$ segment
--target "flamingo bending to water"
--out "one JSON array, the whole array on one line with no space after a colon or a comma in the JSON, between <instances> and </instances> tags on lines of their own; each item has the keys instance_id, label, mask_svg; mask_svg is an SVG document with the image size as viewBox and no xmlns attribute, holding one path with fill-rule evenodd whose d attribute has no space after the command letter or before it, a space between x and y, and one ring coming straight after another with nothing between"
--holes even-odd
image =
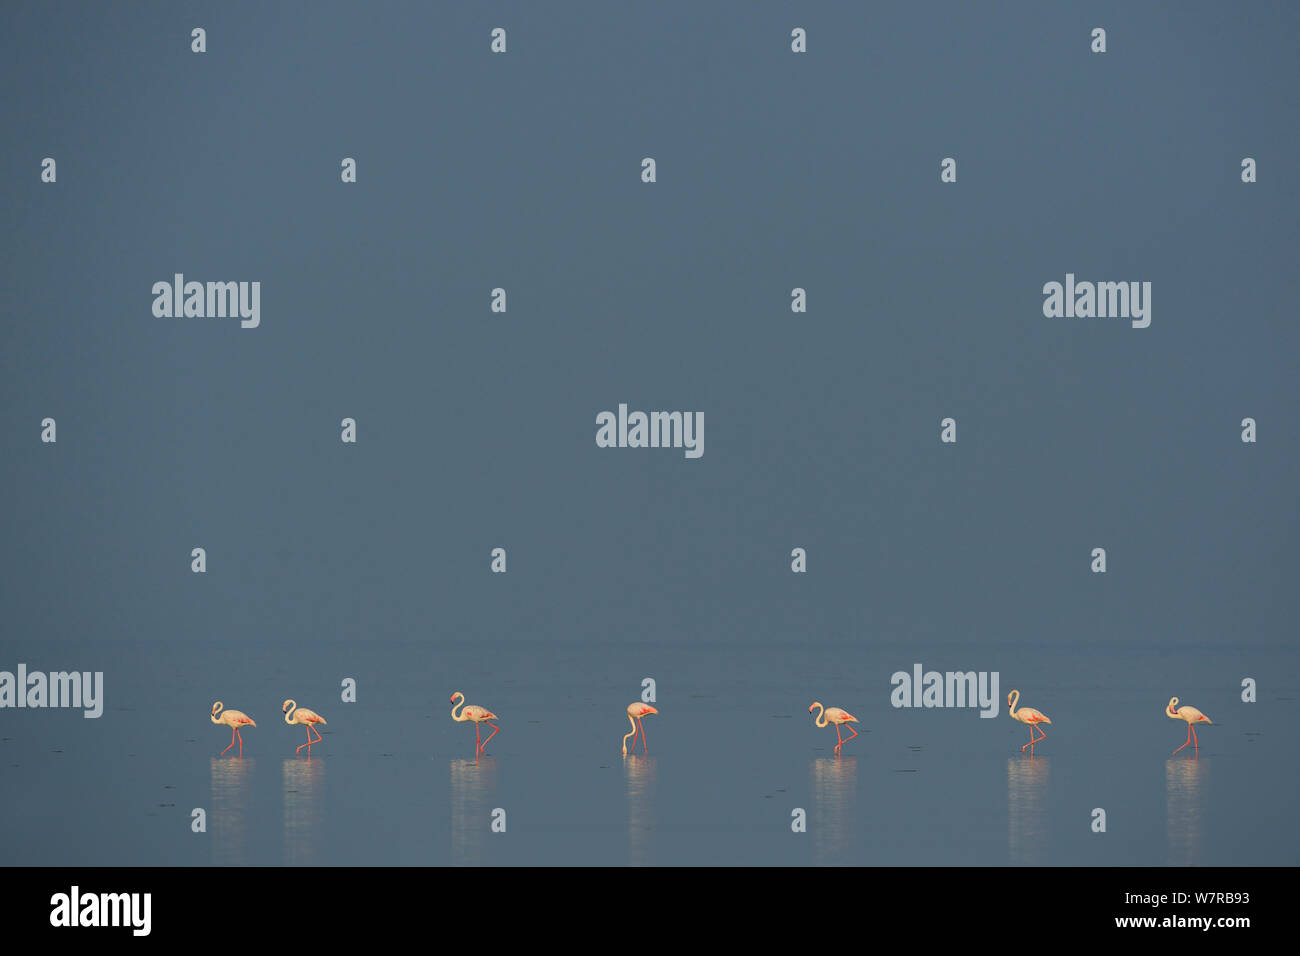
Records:
<instances>
[{"instance_id":1,"label":"flamingo bending to water","mask_svg":"<svg viewBox=\"0 0 1300 956\"><path fill-rule=\"evenodd\" d=\"M459 722L467 721L474 721L476 728L476 760L480 754L485 754L485 746L500 729L490 721L500 718L487 709L476 705L465 705L465 695L458 691L451 695L450 702L454 705L451 713L452 719ZM487 739L480 742L480 722L486 722L494 729ZM460 697L460 705L456 703L456 697Z\"/></svg>"},{"instance_id":2,"label":"flamingo bending to water","mask_svg":"<svg viewBox=\"0 0 1300 956\"><path fill-rule=\"evenodd\" d=\"M850 738L842 738L840 726L854 722L858 722L857 718L840 708L836 707L824 708L820 702L814 701L808 708L810 714L816 708L822 708L822 711L815 720L815 726L822 729L830 724L835 724L837 735L837 743L833 750L836 755L841 754L843 744L855 738L859 733L853 728L848 727L852 734Z\"/></svg>"},{"instance_id":3,"label":"flamingo bending to water","mask_svg":"<svg viewBox=\"0 0 1300 956\"><path fill-rule=\"evenodd\" d=\"M1196 708L1189 705L1177 707L1179 697L1171 697L1166 709L1166 716L1172 719L1181 719L1187 722L1188 728L1188 736L1185 743L1172 753L1176 755L1189 744L1194 744L1194 753L1199 754L1199 744L1193 725L1200 722L1213 723L1210 719Z\"/></svg>"},{"instance_id":4,"label":"flamingo bending to water","mask_svg":"<svg viewBox=\"0 0 1300 956\"><path fill-rule=\"evenodd\" d=\"M627 706L626 712L633 730L623 736L622 742L623 744L622 753L625 757L628 752L626 745L627 737L633 737L633 752L635 751L636 741L636 735L639 729L644 753L648 756L648 751L645 741L644 729L640 718L652 714L658 714L657 708L642 702L636 702Z\"/></svg>"},{"instance_id":5,"label":"flamingo bending to water","mask_svg":"<svg viewBox=\"0 0 1300 956\"><path fill-rule=\"evenodd\" d=\"M1009 714L1012 718L1028 725L1030 741L1022 747L1022 753L1027 748L1032 749L1035 743L1045 739L1045 734L1039 725L1043 723L1053 723L1048 717L1034 708L1026 707L1017 710L1015 704L1019 699L1019 691L1013 689L1007 699ZM1041 736L1034 738L1034 732L1036 727Z\"/></svg>"},{"instance_id":6,"label":"flamingo bending to water","mask_svg":"<svg viewBox=\"0 0 1300 956\"><path fill-rule=\"evenodd\" d=\"M239 729L244 726L256 726L256 722L239 710L224 710L224 705L221 701L217 701L212 705L211 718L212 723L232 727L232 737L229 745L220 753L223 755L236 745L237 738L239 747L238 754L242 758L242 735Z\"/></svg>"},{"instance_id":7,"label":"flamingo bending to water","mask_svg":"<svg viewBox=\"0 0 1300 956\"><path fill-rule=\"evenodd\" d=\"M318 742L322 739L319 731L315 731L316 735L315 741L313 741L312 736L314 725L328 723L325 719L310 709L297 707L295 700L287 699L282 706L287 724L301 724L306 726L307 732L307 742L296 749L295 753L299 753L304 746L308 748L310 756L310 749L313 742Z\"/></svg>"}]
</instances>

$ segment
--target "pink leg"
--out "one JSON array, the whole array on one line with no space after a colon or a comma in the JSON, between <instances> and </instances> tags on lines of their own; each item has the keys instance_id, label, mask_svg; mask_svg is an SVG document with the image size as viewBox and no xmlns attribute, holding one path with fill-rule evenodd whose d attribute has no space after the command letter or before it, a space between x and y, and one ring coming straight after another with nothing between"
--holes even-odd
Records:
<instances>
[{"instance_id":1,"label":"pink leg","mask_svg":"<svg viewBox=\"0 0 1300 956\"><path fill-rule=\"evenodd\" d=\"M1032 748L1034 741L1033 730L1033 726L1031 723L1029 726L1029 743L1022 746L1022 754L1025 749Z\"/></svg>"},{"instance_id":2,"label":"pink leg","mask_svg":"<svg viewBox=\"0 0 1300 956\"><path fill-rule=\"evenodd\" d=\"M1188 736L1185 743L1173 752L1174 756L1192 742L1192 732L1191 725L1189 722L1188 727Z\"/></svg>"},{"instance_id":3,"label":"pink leg","mask_svg":"<svg viewBox=\"0 0 1300 956\"><path fill-rule=\"evenodd\" d=\"M1189 724L1189 729L1191 730L1193 739L1194 748L1194 752L1198 755L1199 751L1199 741L1193 726Z\"/></svg>"},{"instance_id":4,"label":"pink leg","mask_svg":"<svg viewBox=\"0 0 1300 956\"><path fill-rule=\"evenodd\" d=\"M240 758L242 758L242 735L237 727L235 731L239 744L238 753Z\"/></svg>"},{"instance_id":5,"label":"pink leg","mask_svg":"<svg viewBox=\"0 0 1300 956\"><path fill-rule=\"evenodd\" d=\"M479 723L476 720L475 724L476 730L476 761L481 751L482 747L481 742L481 736Z\"/></svg>"},{"instance_id":6,"label":"pink leg","mask_svg":"<svg viewBox=\"0 0 1300 956\"><path fill-rule=\"evenodd\" d=\"M850 725L846 725L851 732L852 736L843 740L841 744L841 750L842 748L842 744L847 742L853 739L858 736L858 732Z\"/></svg>"},{"instance_id":7,"label":"pink leg","mask_svg":"<svg viewBox=\"0 0 1300 956\"><path fill-rule=\"evenodd\" d=\"M312 742L313 744L311 733L311 724L306 725L307 731L307 741L304 745L300 745L295 752L298 753L306 746L309 750L309 755Z\"/></svg>"},{"instance_id":8,"label":"pink leg","mask_svg":"<svg viewBox=\"0 0 1300 956\"><path fill-rule=\"evenodd\" d=\"M640 733L643 749L643 755L648 756L648 748L645 737L643 724L640 718L638 718L637 723ZM635 747L635 740L634 745Z\"/></svg>"},{"instance_id":9,"label":"pink leg","mask_svg":"<svg viewBox=\"0 0 1300 956\"><path fill-rule=\"evenodd\" d=\"M236 740L236 730L232 728L232 738L230 744L221 753L222 756L230 749L235 746Z\"/></svg>"},{"instance_id":10,"label":"pink leg","mask_svg":"<svg viewBox=\"0 0 1300 956\"><path fill-rule=\"evenodd\" d=\"M482 745L482 749L484 753L487 744L492 738L499 731L499 727L493 724L489 721L487 721L488 725L493 728L493 730L489 737L483 740Z\"/></svg>"},{"instance_id":11,"label":"pink leg","mask_svg":"<svg viewBox=\"0 0 1300 956\"><path fill-rule=\"evenodd\" d=\"M839 723L836 724L837 740L837 744L834 749L834 753L840 755L843 742Z\"/></svg>"}]
</instances>

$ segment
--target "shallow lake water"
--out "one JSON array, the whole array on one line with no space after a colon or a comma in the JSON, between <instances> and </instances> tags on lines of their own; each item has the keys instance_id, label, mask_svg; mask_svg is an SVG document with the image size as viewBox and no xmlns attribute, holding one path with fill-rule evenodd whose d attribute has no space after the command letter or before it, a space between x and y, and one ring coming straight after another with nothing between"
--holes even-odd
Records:
<instances>
[{"instance_id":1,"label":"shallow lake water","mask_svg":"<svg viewBox=\"0 0 1300 956\"><path fill-rule=\"evenodd\" d=\"M1000 670L998 715L984 720L975 709L893 708L889 675L919 660L928 668L966 669L957 646L934 644L918 656L899 643L840 649L836 666L814 666L775 647L667 646L640 649L502 642L488 655L476 644L448 642L434 655L413 641L369 641L280 648L114 643L28 647L30 660L101 661L107 706L97 721L65 709L5 711L0 798L5 863L76 865L604 864L1287 865L1300 861L1293 810L1300 755L1288 728L1297 718L1296 687L1273 687L1255 703L1242 703L1227 672L1230 654L1208 649L1121 655L1070 645L1036 658L1027 645L997 645L982 654ZM642 675L655 677L659 713L644 720L649 755L620 756L620 741ZM497 712L501 731L476 761L473 725L449 720L452 690ZM1172 691L1212 716L1195 757L1170 752L1186 738L1185 724L1161 716ZM1011 673L1023 700L1052 716L1046 741L1022 756L1025 728L1006 715ZM861 733L835 757L833 728L816 729L806 707L815 698L855 713ZM259 721L244 733L244 756L218 756L231 735L207 717L214 696ZM288 695L326 716L322 742L295 756L306 732L284 724L278 705ZM299 672L352 674L366 660L355 703L319 677L308 687ZM1262 673L1295 673L1293 653L1257 651ZM206 833L191 832L192 809L205 809ZM1106 833L1092 832L1093 809L1106 810ZM791 830L796 808L806 814L806 833ZM504 833L492 830L497 810L504 811Z\"/></svg>"}]
</instances>

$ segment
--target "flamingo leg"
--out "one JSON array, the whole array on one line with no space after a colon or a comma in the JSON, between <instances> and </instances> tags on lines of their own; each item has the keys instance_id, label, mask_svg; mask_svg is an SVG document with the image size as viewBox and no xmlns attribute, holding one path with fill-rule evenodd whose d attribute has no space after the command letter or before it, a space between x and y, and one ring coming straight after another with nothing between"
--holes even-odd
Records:
<instances>
[{"instance_id":1,"label":"flamingo leg","mask_svg":"<svg viewBox=\"0 0 1300 956\"><path fill-rule=\"evenodd\" d=\"M840 754L843 742L839 723L835 724L837 735L837 744L834 749L834 752L838 755Z\"/></svg>"},{"instance_id":2,"label":"flamingo leg","mask_svg":"<svg viewBox=\"0 0 1300 956\"><path fill-rule=\"evenodd\" d=\"M1192 730L1190 722L1188 725L1188 736L1185 743L1173 752L1174 756L1192 742Z\"/></svg>"},{"instance_id":3,"label":"flamingo leg","mask_svg":"<svg viewBox=\"0 0 1300 956\"><path fill-rule=\"evenodd\" d=\"M238 753L240 758L242 758L242 734L237 727L235 729L235 733L238 738L239 746Z\"/></svg>"},{"instance_id":4,"label":"flamingo leg","mask_svg":"<svg viewBox=\"0 0 1300 956\"><path fill-rule=\"evenodd\" d=\"M858 732L850 725L846 727L852 732L852 736L843 740L841 744L841 749L843 743L846 743L851 740L858 736Z\"/></svg>"},{"instance_id":5,"label":"flamingo leg","mask_svg":"<svg viewBox=\"0 0 1300 956\"><path fill-rule=\"evenodd\" d=\"M493 738L500 728L493 724L489 721L487 721L488 725L493 728L492 733L484 741L483 739L482 747L484 754L487 743Z\"/></svg>"},{"instance_id":6,"label":"flamingo leg","mask_svg":"<svg viewBox=\"0 0 1300 956\"><path fill-rule=\"evenodd\" d=\"M643 749L643 755L648 756L648 748L645 737L643 724L641 718L637 718L637 723L640 733ZM635 747L635 740L634 745Z\"/></svg>"},{"instance_id":7,"label":"flamingo leg","mask_svg":"<svg viewBox=\"0 0 1300 956\"><path fill-rule=\"evenodd\" d=\"M1198 755L1199 751L1199 741L1193 726L1189 725L1192 735L1194 747L1194 750Z\"/></svg>"},{"instance_id":8,"label":"flamingo leg","mask_svg":"<svg viewBox=\"0 0 1300 956\"><path fill-rule=\"evenodd\" d=\"M476 732L476 760L481 751L482 747L481 742L480 725L476 720L475 724Z\"/></svg>"},{"instance_id":9,"label":"flamingo leg","mask_svg":"<svg viewBox=\"0 0 1300 956\"><path fill-rule=\"evenodd\" d=\"M1034 742L1035 742L1033 734L1033 725L1029 723L1029 743L1022 746L1022 754L1025 749L1032 748Z\"/></svg>"},{"instance_id":10,"label":"flamingo leg","mask_svg":"<svg viewBox=\"0 0 1300 956\"><path fill-rule=\"evenodd\" d=\"M319 742L323 739L318 730L315 729L312 725L308 725L309 733L314 731L316 735L316 742Z\"/></svg>"},{"instance_id":11,"label":"flamingo leg","mask_svg":"<svg viewBox=\"0 0 1300 956\"><path fill-rule=\"evenodd\" d=\"M307 741L304 745L300 745L296 750L298 754L304 746L308 749L310 755L310 748L313 742L312 737L312 728L310 724L306 724L307 734ZM320 739L318 733L317 738Z\"/></svg>"},{"instance_id":12,"label":"flamingo leg","mask_svg":"<svg viewBox=\"0 0 1300 956\"><path fill-rule=\"evenodd\" d=\"M230 744L221 753L223 756L230 748L235 746L235 736L236 732L232 727L232 738Z\"/></svg>"}]
</instances>

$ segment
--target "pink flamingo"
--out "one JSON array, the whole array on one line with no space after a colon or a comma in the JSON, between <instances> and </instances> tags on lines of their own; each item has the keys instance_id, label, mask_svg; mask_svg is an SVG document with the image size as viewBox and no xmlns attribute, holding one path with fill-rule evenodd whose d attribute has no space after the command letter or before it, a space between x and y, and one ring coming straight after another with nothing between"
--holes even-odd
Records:
<instances>
[{"instance_id":1,"label":"pink flamingo","mask_svg":"<svg viewBox=\"0 0 1300 956\"><path fill-rule=\"evenodd\" d=\"M1194 744L1194 753L1199 754L1199 744L1193 725L1200 722L1213 723L1210 719L1196 708L1189 705L1175 708L1180 698L1172 696L1166 708L1166 716L1172 719L1181 719L1187 722L1188 728L1188 737L1185 743L1172 753L1176 755L1189 744Z\"/></svg>"},{"instance_id":2,"label":"pink flamingo","mask_svg":"<svg viewBox=\"0 0 1300 956\"><path fill-rule=\"evenodd\" d=\"M232 728L232 738L230 744L220 753L223 755L236 745L237 737L239 747L238 754L242 758L242 735L239 730L243 726L256 726L256 722L239 710L224 710L224 705L220 700L213 704L211 712L211 721L215 724L225 725Z\"/></svg>"},{"instance_id":3,"label":"pink flamingo","mask_svg":"<svg viewBox=\"0 0 1300 956\"><path fill-rule=\"evenodd\" d=\"M815 727L822 728L834 723L837 733L837 744L834 749L836 756L841 754L843 744L859 735L853 727L848 727L852 734L851 738L843 739L841 732L841 725L858 722L857 718L840 708L836 707L824 708L820 702L814 701L808 708L810 714L816 708L822 708L822 711L815 720Z\"/></svg>"},{"instance_id":4,"label":"pink flamingo","mask_svg":"<svg viewBox=\"0 0 1300 956\"><path fill-rule=\"evenodd\" d=\"M473 721L476 727L476 760L480 754L485 754L485 746L500 729L490 721L500 718L487 709L476 705L465 705L465 695L458 691L451 695L450 702L454 705L451 714L453 720L460 722ZM486 722L494 729L487 739L480 742L480 722ZM460 697L460 705L456 704L456 697Z\"/></svg>"},{"instance_id":5,"label":"pink flamingo","mask_svg":"<svg viewBox=\"0 0 1300 956\"><path fill-rule=\"evenodd\" d=\"M1007 697L1007 703L1009 710L1009 716L1029 726L1029 743L1022 746L1022 753L1027 748L1032 750L1034 744L1043 740L1046 736L1039 725L1043 723L1053 723L1048 717L1034 708L1026 707L1017 710L1015 705L1020 696L1019 691L1014 689ZM1036 728L1041 736L1034 738L1034 732Z\"/></svg>"},{"instance_id":6,"label":"pink flamingo","mask_svg":"<svg viewBox=\"0 0 1300 956\"><path fill-rule=\"evenodd\" d=\"M308 748L310 756L312 742L319 742L322 738L317 729L315 741L313 741L312 736L314 725L328 723L325 719L310 709L297 707L295 700L287 699L282 706L287 724L301 724L306 726L307 732L307 742L296 749L295 753L299 753L304 746Z\"/></svg>"},{"instance_id":7,"label":"pink flamingo","mask_svg":"<svg viewBox=\"0 0 1300 956\"><path fill-rule=\"evenodd\" d=\"M645 742L644 729L640 719L645 716L658 713L657 708L642 702L635 702L627 707L626 711L632 730L622 738L622 753L625 757L628 752L626 745L627 737L633 737L633 752L635 751L636 741L636 735L639 729L644 754L648 755L648 749Z\"/></svg>"}]
</instances>

